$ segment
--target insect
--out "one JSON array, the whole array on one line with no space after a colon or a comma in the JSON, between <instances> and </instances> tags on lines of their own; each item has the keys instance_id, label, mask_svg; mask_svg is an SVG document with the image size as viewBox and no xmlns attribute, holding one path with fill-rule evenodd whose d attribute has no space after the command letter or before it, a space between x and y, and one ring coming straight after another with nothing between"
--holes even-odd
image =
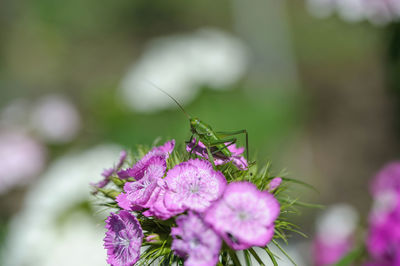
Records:
<instances>
[{"instance_id":1,"label":"insect","mask_svg":"<svg viewBox=\"0 0 400 266\"><path fill-rule=\"evenodd\" d=\"M246 158L248 162L249 153L248 148L248 133L246 129L234 131L218 132L214 131L211 126L205 123L198 118L192 117L187 113L179 102L167 92L160 88L154 84L148 81L150 84L162 92L174 101L183 112L188 118L190 123L190 129L192 134L189 141L186 143L191 143L195 137L195 143L190 152L191 154L198 145L200 140L205 146L211 163L214 165L214 157L222 158L226 158L231 157L231 153L228 148L232 144L236 143L237 139L233 136L241 134L245 134L246 142Z\"/></svg>"}]
</instances>

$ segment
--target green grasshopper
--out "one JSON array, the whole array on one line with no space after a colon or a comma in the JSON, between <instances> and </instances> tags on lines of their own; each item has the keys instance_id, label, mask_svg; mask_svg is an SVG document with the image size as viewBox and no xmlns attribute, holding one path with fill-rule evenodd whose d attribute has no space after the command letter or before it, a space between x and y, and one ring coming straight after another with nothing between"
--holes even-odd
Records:
<instances>
[{"instance_id":1,"label":"green grasshopper","mask_svg":"<svg viewBox=\"0 0 400 266\"><path fill-rule=\"evenodd\" d=\"M192 153L195 147L198 146L199 140L205 145L208 155L210 161L214 166L214 156L221 158L226 158L232 155L228 148L232 144L236 143L237 139L231 136L242 134L245 134L246 138L246 158L248 162L249 151L248 148L248 133L246 129L241 130L224 132L215 132L212 127L207 124L203 122L198 118L191 117L184 109L180 103L173 97L168 93L154 84L150 82L153 86L165 94L174 101L183 112L188 118L190 123L190 129L192 134L189 141L186 143L191 143L194 136L196 140L195 144L192 148L190 153Z\"/></svg>"}]
</instances>

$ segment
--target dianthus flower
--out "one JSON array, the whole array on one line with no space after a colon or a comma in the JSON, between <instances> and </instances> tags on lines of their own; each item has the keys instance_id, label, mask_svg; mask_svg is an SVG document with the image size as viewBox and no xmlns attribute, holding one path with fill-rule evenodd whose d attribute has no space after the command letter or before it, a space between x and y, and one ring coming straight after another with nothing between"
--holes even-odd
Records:
<instances>
[{"instance_id":1,"label":"dianthus flower","mask_svg":"<svg viewBox=\"0 0 400 266\"><path fill-rule=\"evenodd\" d=\"M273 195L266 191L259 191L254 184L247 182L232 182L226 188L223 196L208 209L205 214L205 221L214 228L214 229L225 241L231 247L236 250L246 249L255 246L265 246L272 238L274 234L274 222L278 216L280 211L280 207L279 202L275 199Z\"/></svg>"},{"instance_id":2,"label":"dianthus flower","mask_svg":"<svg viewBox=\"0 0 400 266\"><path fill-rule=\"evenodd\" d=\"M151 150L132 167L118 172L118 176L123 179L128 179L126 178L132 177L136 179L136 180L140 180L144 175L149 165L150 160L154 157L163 157L165 161L166 160L172 152L174 148L175 144L175 140L172 140L165 143L165 144L161 146L155 147Z\"/></svg>"},{"instance_id":3,"label":"dianthus flower","mask_svg":"<svg viewBox=\"0 0 400 266\"><path fill-rule=\"evenodd\" d=\"M376 176L371 185L371 194L372 192L374 202L372 210L369 216L369 230L367 240L367 248L372 257L376 261L388 261L394 265L399 265L395 263L400 263L400 179L400 162L394 162L385 166Z\"/></svg>"},{"instance_id":4,"label":"dianthus flower","mask_svg":"<svg viewBox=\"0 0 400 266\"><path fill-rule=\"evenodd\" d=\"M218 199L222 194L226 186L227 182L222 173L214 170L210 162L198 159L192 159L177 165L175 167L168 171L165 181L167 185L167 190L165 191L164 200L165 207L171 211L178 211L182 212L188 209L193 210L198 212L202 212L210 206L212 202Z\"/></svg>"},{"instance_id":5,"label":"dianthus flower","mask_svg":"<svg viewBox=\"0 0 400 266\"><path fill-rule=\"evenodd\" d=\"M234 144L229 145L229 143L225 143L226 146L227 144L227 149L230 151L231 155L230 157L226 157L220 156L217 154L213 154L214 160L214 164L216 165L220 165L225 164L229 162L231 162L240 170L247 170L248 166L247 160L242 156L244 149L243 147L239 148ZM208 155L207 150L205 145L200 141L199 141L196 146L196 139L194 138L191 142L187 144L186 149L188 152L192 152L199 156L204 158L208 160Z\"/></svg>"},{"instance_id":6,"label":"dianthus flower","mask_svg":"<svg viewBox=\"0 0 400 266\"><path fill-rule=\"evenodd\" d=\"M320 266L335 265L344 256L354 248L355 231L357 227L358 219L358 215L354 208L350 205L344 204L336 204L326 209L318 218L316 224L316 235L312 243L313 253L313 264L316 266Z\"/></svg>"},{"instance_id":7,"label":"dianthus flower","mask_svg":"<svg viewBox=\"0 0 400 266\"><path fill-rule=\"evenodd\" d=\"M374 205L369 216L369 227L367 241L367 248L374 259L379 260L383 259L393 261L398 260L400 263L400 253L394 251L400 248L400 195L393 191L387 191L384 193L378 194L374 199Z\"/></svg>"},{"instance_id":8,"label":"dianthus flower","mask_svg":"<svg viewBox=\"0 0 400 266\"><path fill-rule=\"evenodd\" d=\"M334 265L344 256L352 249L352 241L349 239L342 242L326 242L320 239L321 238L317 238L313 241L312 245L314 265L317 266L321 266Z\"/></svg>"},{"instance_id":9,"label":"dianthus flower","mask_svg":"<svg viewBox=\"0 0 400 266\"><path fill-rule=\"evenodd\" d=\"M171 234L173 237L171 248L177 255L185 259L185 265L188 266L208 266L208 265L212 266L217 264L222 241L212 229L203 222L199 215L192 212L187 213L189 214L179 216L176 220L177 227L171 228Z\"/></svg>"},{"instance_id":10,"label":"dianthus flower","mask_svg":"<svg viewBox=\"0 0 400 266\"><path fill-rule=\"evenodd\" d=\"M274 178L269 182L268 187L268 192L272 192L279 187L282 181L282 178L280 177L276 177Z\"/></svg>"},{"instance_id":11,"label":"dianthus flower","mask_svg":"<svg viewBox=\"0 0 400 266\"><path fill-rule=\"evenodd\" d=\"M386 165L378 172L376 176L371 183L370 189L373 196L377 196L376 195L389 190L395 191L400 194L400 161L395 161L397 162L392 162Z\"/></svg>"},{"instance_id":12,"label":"dianthus flower","mask_svg":"<svg viewBox=\"0 0 400 266\"><path fill-rule=\"evenodd\" d=\"M117 165L111 168L105 169L104 170L102 174L103 178L104 179L97 183L91 185L97 188L102 188L106 186L110 181L110 177L118 171L122 166L125 161L127 156L127 152L123 150L122 152L121 150L119 161Z\"/></svg>"},{"instance_id":13,"label":"dianthus flower","mask_svg":"<svg viewBox=\"0 0 400 266\"><path fill-rule=\"evenodd\" d=\"M116 199L120 207L126 210L139 210L143 208L149 208L156 201L159 187L164 182L162 178L164 176L166 169L166 161L162 156L153 157L148 160L146 169L143 176L139 181L129 182L124 185L124 189L125 193L119 194Z\"/></svg>"},{"instance_id":14,"label":"dianthus flower","mask_svg":"<svg viewBox=\"0 0 400 266\"><path fill-rule=\"evenodd\" d=\"M164 186L160 186L155 189L154 194L156 195L156 199L149 209L143 212L143 215L147 217L154 217L162 220L166 220L182 212L181 210L171 210L167 209L164 202L166 189L164 184Z\"/></svg>"},{"instance_id":15,"label":"dianthus flower","mask_svg":"<svg viewBox=\"0 0 400 266\"><path fill-rule=\"evenodd\" d=\"M107 250L108 257L107 262L113 266L130 266L137 262L140 256L140 248L142 243L143 237L142 229L136 217L125 211L121 211L117 214L113 213L112 212L106 221L106 227L107 231L104 240L104 246Z\"/></svg>"}]
</instances>

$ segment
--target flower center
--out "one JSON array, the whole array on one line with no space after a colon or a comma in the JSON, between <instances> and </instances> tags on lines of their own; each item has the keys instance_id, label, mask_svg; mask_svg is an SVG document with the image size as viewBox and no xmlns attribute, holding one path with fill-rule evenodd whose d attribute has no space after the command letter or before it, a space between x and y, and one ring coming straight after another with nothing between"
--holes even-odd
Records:
<instances>
[{"instance_id":1,"label":"flower center","mask_svg":"<svg viewBox=\"0 0 400 266\"><path fill-rule=\"evenodd\" d=\"M151 183L149 180L145 180L139 184L139 187L142 189L144 189L148 187Z\"/></svg>"},{"instance_id":2,"label":"flower center","mask_svg":"<svg viewBox=\"0 0 400 266\"><path fill-rule=\"evenodd\" d=\"M190 240L189 245L191 249L195 249L200 243L199 239L195 238L194 238Z\"/></svg>"},{"instance_id":3,"label":"flower center","mask_svg":"<svg viewBox=\"0 0 400 266\"><path fill-rule=\"evenodd\" d=\"M189 189L191 193L195 193L199 192L199 186L196 184L190 184L190 189Z\"/></svg>"},{"instance_id":4,"label":"flower center","mask_svg":"<svg viewBox=\"0 0 400 266\"><path fill-rule=\"evenodd\" d=\"M250 217L250 216L247 212L243 211L239 211L238 214L238 216L239 220L244 221L249 219Z\"/></svg>"},{"instance_id":5,"label":"flower center","mask_svg":"<svg viewBox=\"0 0 400 266\"><path fill-rule=\"evenodd\" d=\"M128 248L130 244L130 240L126 238L119 236L118 235L117 240L118 245L119 245L125 248Z\"/></svg>"}]
</instances>

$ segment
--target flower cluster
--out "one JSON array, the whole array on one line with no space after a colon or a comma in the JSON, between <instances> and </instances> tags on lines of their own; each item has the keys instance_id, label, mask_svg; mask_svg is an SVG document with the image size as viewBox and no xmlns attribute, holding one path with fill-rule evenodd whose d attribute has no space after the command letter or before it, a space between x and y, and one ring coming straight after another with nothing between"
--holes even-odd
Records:
<instances>
[{"instance_id":1,"label":"flower cluster","mask_svg":"<svg viewBox=\"0 0 400 266\"><path fill-rule=\"evenodd\" d=\"M370 213L369 220L369 229L367 241L367 247L373 261L368 265L400 265L400 162L393 162L386 165L376 176L371 185L371 193L373 197L373 207Z\"/></svg>"},{"instance_id":2,"label":"flower cluster","mask_svg":"<svg viewBox=\"0 0 400 266\"><path fill-rule=\"evenodd\" d=\"M250 171L251 167L241 155L244 149L238 148L234 145L228 145L231 157L216 156L212 162L205 152L206 146L200 142L198 147L188 144L185 152L175 152L175 141L171 140L161 146L155 147L132 163L128 162L127 153L123 152L117 165L106 170L103 174L104 179L98 183L93 185L96 191L113 200L106 205L115 207L118 211L111 213L106 222L107 233L104 241L108 256L108 263L115 266L132 265L140 261L146 265L156 260L164 263L183 262L187 265L215 265L219 263L227 265L230 260L235 264L238 260L235 250L244 250L246 255L259 256L251 248L256 246L264 248L271 254L267 246L273 238L285 238L285 230L290 230L291 226L285 221L279 222L278 218L283 210L291 207L295 201L279 203L277 196L284 188L282 178L270 176L267 167L259 173ZM279 236L275 236L275 230L279 231ZM124 168L124 164L130 164L130 167ZM141 251L141 247L147 247Z\"/></svg>"}]
</instances>

